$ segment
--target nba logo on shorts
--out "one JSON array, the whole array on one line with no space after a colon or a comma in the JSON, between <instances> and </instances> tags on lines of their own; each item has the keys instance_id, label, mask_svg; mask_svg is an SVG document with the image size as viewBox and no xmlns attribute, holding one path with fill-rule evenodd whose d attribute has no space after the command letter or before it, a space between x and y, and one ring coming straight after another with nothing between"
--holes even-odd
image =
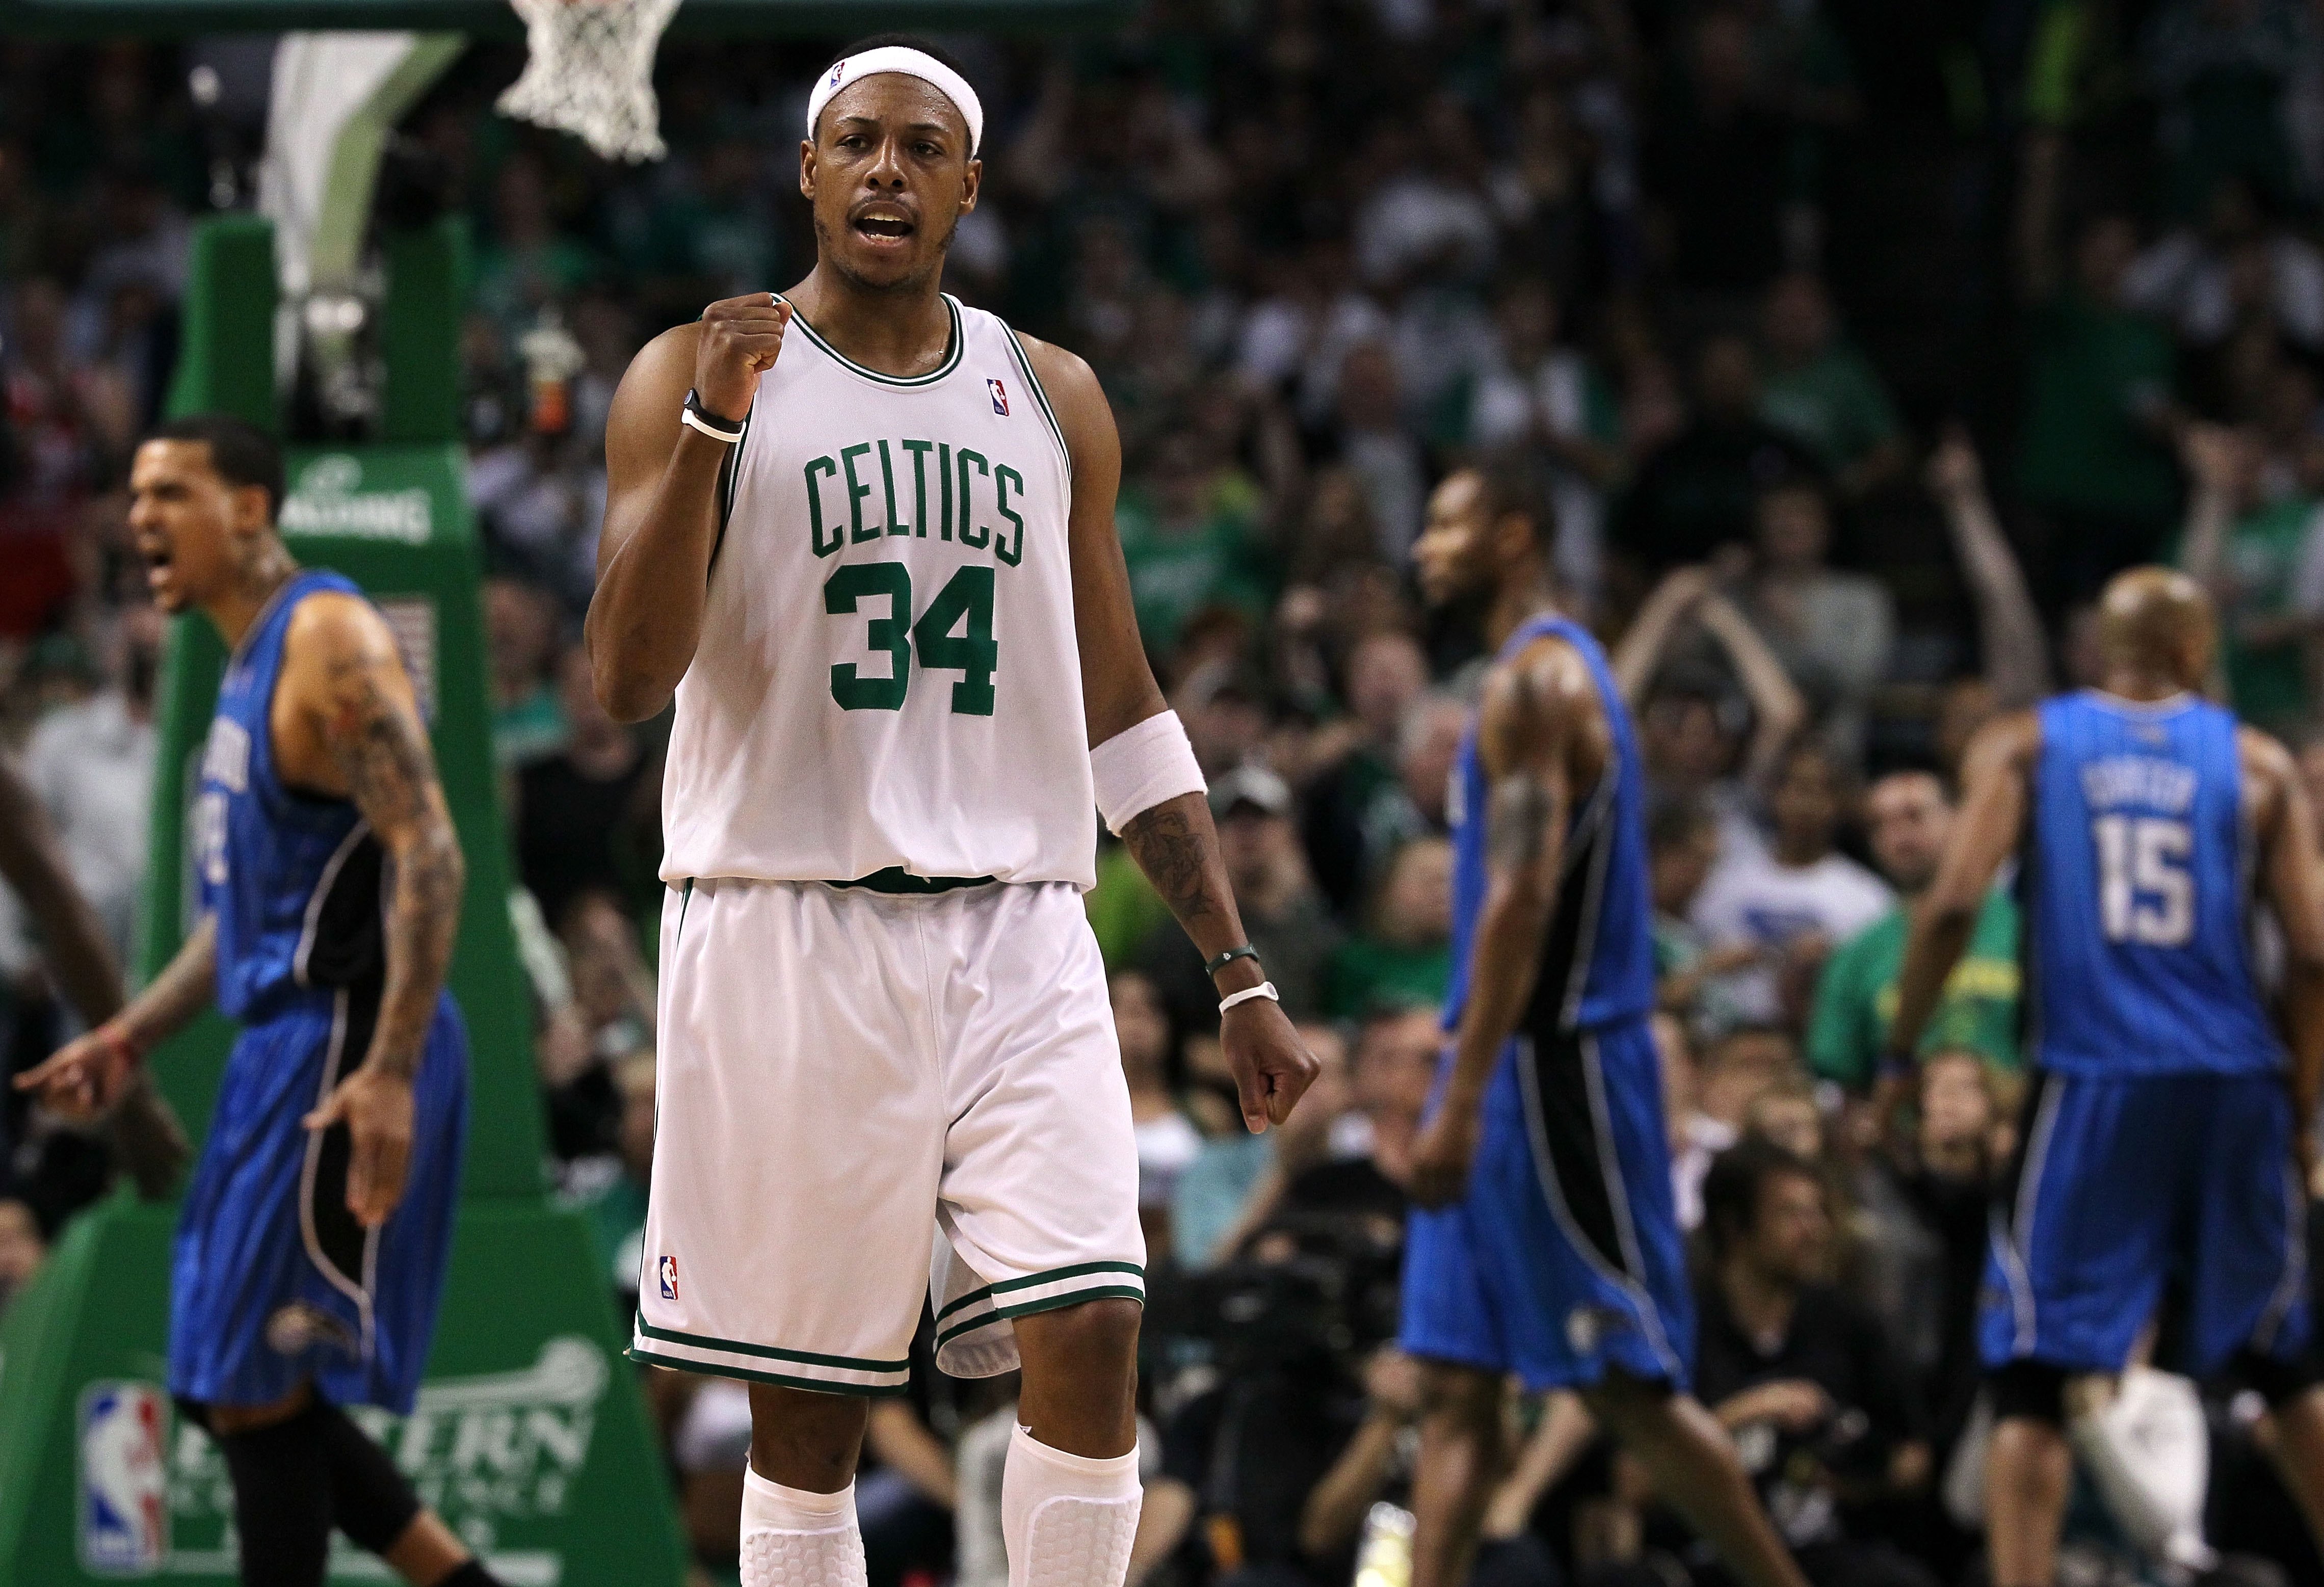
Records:
<instances>
[{"instance_id":1,"label":"nba logo on shorts","mask_svg":"<svg viewBox=\"0 0 2324 1587\"><path fill-rule=\"evenodd\" d=\"M91 1383L79 1401L79 1552L82 1564L94 1573L122 1575L149 1575L162 1567L169 1551L169 1509L167 1474L168 1401L159 1387L151 1383L116 1380Z\"/></svg>"},{"instance_id":2,"label":"nba logo on shorts","mask_svg":"<svg viewBox=\"0 0 2324 1587\"><path fill-rule=\"evenodd\" d=\"M671 1255L664 1255L658 1260L659 1288L661 1298L669 1301L678 1300L678 1265L676 1258Z\"/></svg>"},{"instance_id":3,"label":"nba logo on shorts","mask_svg":"<svg viewBox=\"0 0 2324 1587\"><path fill-rule=\"evenodd\" d=\"M1001 382L996 378L988 378L987 383L995 414L1005 417L1010 413L1007 397Z\"/></svg>"}]
</instances>

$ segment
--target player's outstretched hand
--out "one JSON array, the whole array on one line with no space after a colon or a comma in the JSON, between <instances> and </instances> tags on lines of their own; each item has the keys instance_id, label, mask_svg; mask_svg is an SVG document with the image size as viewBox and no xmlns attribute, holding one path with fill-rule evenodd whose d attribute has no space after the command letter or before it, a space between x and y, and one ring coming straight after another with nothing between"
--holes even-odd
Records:
<instances>
[{"instance_id":1,"label":"player's outstretched hand","mask_svg":"<svg viewBox=\"0 0 2324 1587\"><path fill-rule=\"evenodd\" d=\"M737 422L748 415L761 375L774 366L793 309L767 291L714 302L705 310L697 348L695 389L705 410L717 418Z\"/></svg>"},{"instance_id":2,"label":"player's outstretched hand","mask_svg":"<svg viewBox=\"0 0 2324 1587\"><path fill-rule=\"evenodd\" d=\"M1282 1125L1316 1075L1320 1067L1276 1001L1256 998L1226 1011L1222 1020L1222 1044L1225 1059L1236 1083L1242 1117L1250 1134L1263 1133L1270 1124Z\"/></svg>"},{"instance_id":3,"label":"player's outstretched hand","mask_svg":"<svg viewBox=\"0 0 2324 1587\"><path fill-rule=\"evenodd\" d=\"M367 1229L384 1224L402 1195L412 1140L414 1108L411 1081L374 1063L367 1063L333 1090L332 1094L303 1121L309 1130L320 1130L343 1122L349 1128L351 1148L346 1196L348 1211Z\"/></svg>"},{"instance_id":4,"label":"player's outstretched hand","mask_svg":"<svg viewBox=\"0 0 2324 1587\"><path fill-rule=\"evenodd\" d=\"M44 1105L69 1121L87 1122L105 1114L120 1097L134 1066L134 1058L124 1047L100 1029L84 1033L39 1065L14 1077L17 1090L37 1093Z\"/></svg>"},{"instance_id":5,"label":"player's outstretched hand","mask_svg":"<svg viewBox=\"0 0 2324 1587\"><path fill-rule=\"evenodd\" d=\"M1434 1117L1425 1125L1415 1146L1408 1192L1414 1202L1425 1208L1439 1208L1463 1198L1467 1193L1480 1140L1480 1121L1477 1110L1447 1104L1439 1106Z\"/></svg>"}]
</instances>

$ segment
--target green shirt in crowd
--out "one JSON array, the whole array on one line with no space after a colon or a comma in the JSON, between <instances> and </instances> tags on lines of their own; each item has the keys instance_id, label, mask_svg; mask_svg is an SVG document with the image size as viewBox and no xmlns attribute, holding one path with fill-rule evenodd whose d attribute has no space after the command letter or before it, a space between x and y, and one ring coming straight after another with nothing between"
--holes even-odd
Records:
<instances>
[{"instance_id":1,"label":"green shirt in crowd","mask_svg":"<svg viewBox=\"0 0 2324 1587\"><path fill-rule=\"evenodd\" d=\"M2245 642L2240 631L2244 621L2283 618L2292 614L2294 586L2311 525L2318 520L2318 503L2302 496L2256 508L2233 523L2224 550L2224 572L2236 591L2222 617L2222 654L2233 703L2239 715L2265 727L2296 725L2308 714L2302 648L2296 637L2259 648ZM2183 562L2183 543L2173 559Z\"/></svg>"},{"instance_id":2,"label":"green shirt in crowd","mask_svg":"<svg viewBox=\"0 0 2324 1587\"><path fill-rule=\"evenodd\" d=\"M1770 372L1763 383L1760 416L1766 422L1787 433L1812 450L1828 469L1837 473L1854 466L1882 443L1900 434L1901 425L1885 386L1868 361L1852 347L1835 343L1803 364Z\"/></svg>"},{"instance_id":3,"label":"green shirt in crowd","mask_svg":"<svg viewBox=\"0 0 2324 1587\"><path fill-rule=\"evenodd\" d=\"M1449 986L1452 961L1450 944L1418 946L1397 946L1371 937L1356 937L1344 941L1334 954L1327 976L1326 1009L1333 1018L1359 1020L1378 1008L1434 1007L1443 1002Z\"/></svg>"},{"instance_id":4,"label":"green shirt in crowd","mask_svg":"<svg viewBox=\"0 0 2324 1587\"><path fill-rule=\"evenodd\" d=\"M2033 316L2019 483L2024 499L2039 507L2117 515L2162 525L2175 509L2179 490L2178 471L2168 449L2144 422L2143 411L2168 397L2173 373L2173 348L2168 328L2130 310L2095 301L2078 288L2070 288L2037 309Z\"/></svg>"},{"instance_id":5,"label":"green shirt in crowd","mask_svg":"<svg viewBox=\"0 0 2324 1587\"><path fill-rule=\"evenodd\" d=\"M1172 650L1186 621L1206 606L1224 604L1259 617L1266 613L1273 596L1267 550L1253 516L1233 490L1222 490L1203 520L1191 527L1166 528L1144 492L1133 486L1123 489L1115 517L1141 635L1150 654L1162 655Z\"/></svg>"},{"instance_id":6,"label":"green shirt in crowd","mask_svg":"<svg viewBox=\"0 0 2324 1587\"><path fill-rule=\"evenodd\" d=\"M1827 963L1819 983L1808 1035L1809 1065L1818 1075L1859 1090L1874 1079L1897 1004L1897 988L1907 930L1908 912L1901 906L1840 946ZM1919 1045L1921 1054L1949 1049L1972 1050L1998 1068L2018 1068L2017 1015L2022 974L2018 959L2019 911L2009 893L1997 888L1987 894L1962 961L1955 967Z\"/></svg>"}]
</instances>

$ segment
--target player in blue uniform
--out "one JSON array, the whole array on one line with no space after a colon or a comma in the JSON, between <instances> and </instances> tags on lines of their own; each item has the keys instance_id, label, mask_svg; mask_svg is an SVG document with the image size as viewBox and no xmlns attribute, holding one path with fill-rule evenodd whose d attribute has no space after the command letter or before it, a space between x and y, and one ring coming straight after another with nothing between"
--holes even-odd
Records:
<instances>
[{"instance_id":1,"label":"player in blue uniform","mask_svg":"<svg viewBox=\"0 0 2324 1587\"><path fill-rule=\"evenodd\" d=\"M1455 774L1454 973L1444 1020L1452 1037L1432 1114L1416 1150L1404 1285L1402 1346L1425 1362L1425 1402L1415 1496L1414 1587L1455 1587L1467 1577L1487 1497L1501 1469L1502 1381L1515 1372L1529 1389L1574 1388L1748 1587L1801 1587L1803 1579L1767 1521L1722 1429L1687 1392L1694 1326L1675 1212L1657 1055L1648 1029L1654 990L1640 763L1631 724L1598 644L1551 605L1544 535L1552 520L1522 465L1456 472L1435 490L1416 557L1431 604L1483 601L1485 637L1498 650Z\"/></svg>"},{"instance_id":2,"label":"player in blue uniform","mask_svg":"<svg viewBox=\"0 0 2324 1587\"><path fill-rule=\"evenodd\" d=\"M493 1579L416 1496L395 1465L339 1408L354 1402L411 1410L442 1288L466 1114L466 1049L461 1019L444 989L465 871L410 679L387 623L344 577L297 567L272 525L283 486L280 450L263 432L235 420L206 417L168 424L136 452L129 523L163 611L203 610L232 650L201 762L190 829L200 919L171 964L120 1013L21 1079L67 1112L97 1112L117 1100L143 1055L212 1003L242 1023L183 1212L173 1262L169 1382L184 1412L215 1435L234 1484L242 1577L247 1587L319 1587L334 1525L421 1587L485 1587Z\"/></svg>"},{"instance_id":3,"label":"player in blue uniform","mask_svg":"<svg viewBox=\"0 0 2324 1587\"><path fill-rule=\"evenodd\" d=\"M1997 1214L1980 1338L1998 1420L1987 1470L1988 1547L1993 1587L2051 1587L2072 1455L2169 1290L2187 1370L2202 1377L2231 1365L2273 1407L2277 1460L2314 1529L2324 1530L2324 1398L2308 1364L2309 1303L2303 1239L2319 1074L2324 1074L2324 888L2310 805L2285 748L2197 695L2212 665L2213 616L2200 589L2179 573L2140 567L2114 579L2100 600L2103 685L2000 719L1978 733L1964 759L1964 813L1909 936L1891 1045L1910 1055L2002 863L2017 853L2027 961L2026 1050L2037 1078L2012 1196ZM2282 950L2280 986L2264 986L2254 929L2256 903L2267 905Z\"/></svg>"}]
</instances>

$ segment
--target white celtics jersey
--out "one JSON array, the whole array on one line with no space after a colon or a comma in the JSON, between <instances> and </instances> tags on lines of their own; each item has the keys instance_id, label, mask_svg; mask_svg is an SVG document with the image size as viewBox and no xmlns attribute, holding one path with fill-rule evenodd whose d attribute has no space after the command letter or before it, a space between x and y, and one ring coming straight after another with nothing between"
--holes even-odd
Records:
<instances>
[{"instance_id":1,"label":"white celtics jersey","mask_svg":"<svg viewBox=\"0 0 2324 1587\"><path fill-rule=\"evenodd\" d=\"M1016 338L1001 319L945 297L954 329L943 364L924 376L897 379L850 363L794 317L775 367L762 377L733 463L698 649L678 688L664 783L665 876L844 881L899 870L914 876L1094 884L1095 823L1068 563L1069 463L1061 433Z\"/></svg>"}]
</instances>

